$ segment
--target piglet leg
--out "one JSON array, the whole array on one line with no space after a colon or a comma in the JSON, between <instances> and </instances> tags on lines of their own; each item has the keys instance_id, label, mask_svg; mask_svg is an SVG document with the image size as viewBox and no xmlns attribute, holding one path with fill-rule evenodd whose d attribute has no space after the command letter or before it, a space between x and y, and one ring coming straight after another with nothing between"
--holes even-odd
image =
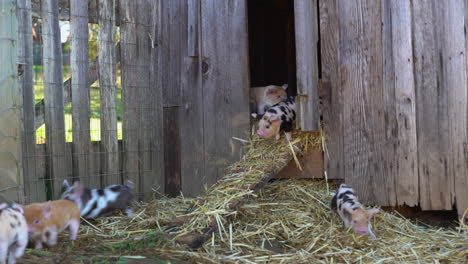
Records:
<instances>
[{"instance_id":1,"label":"piglet leg","mask_svg":"<svg viewBox=\"0 0 468 264\"><path fill-rule=\"evenodd\" d=\"M124 210L124 214L129 217L131 217L132 216L134 212L132 208L128 208Z\"/></svg>"},{"instance_id":2,"label":"piglet leg","mask_svg":"<svg viewBox=\"0 0 468 264\"><path fill-rule=\"evenodd\" d=\"M376 238L376 236L372 231L370 225L368 228L369 237L370 235L372 238Z\"/></svg>"},{"instance_id":3,"label":"piglet leg","mask_svg":"<svg viewBox=\"0 0 468 264\"><path fill-rule=\"evenodd\" d=\"M285 132L285 133L287 140L292 141L292 139L291 132Z\"/></svg>"},{"instance_id":4,"label":"piglet leg","mask_svg":"<svg viewBox=\"0 0 468 264\"><path fill-rule=\"evenodd\" d=\"M42 248L43 250L42 241L41 237L37 237L35 240L35 249L37 250L41 250Z\"/></svg>"},{"instance_id":5,"label":"piglet leg","mask_svg":"<svg viewBox=\"0 0 468 264\"><path fill-rule=\"evenodd\" d=\"M70 240L76 240L79 228L79 221L75 220L70 220L69 224L69 228L70 236L69 235Z\"/></svg>"},{"instance_id":6,"label":"piglet leg","mask_svg":"<svg viewBox=\"0 0 468 264\"><path fill-rule=\"evenodd\" d=\"M47 238L47 245L52 246L56 245L57 243L58 234L56 230L54 229L56 228L52 229L51 229L47 231L49 234Z\"/></svg>"},{"instance_id":7,"label":"piglet leg","mask_svg":"<svg viewBox=\"0 0 468 264\"><path fill-rule=\"evenodd\" d=\"M8 242L6 241L0 241L0 264L5 264L6 262L7 255L8 249Z\"/></svg>"},{"instance_id":8,"label":"piglet leg","mask_svg":"<svg viewBox=\"0 0 468 264\"><path fill-rule=\"evenodd\" d=\"M25 245L17 244L19 245L14 245L10 247L9 252L8 264L13 264L16 262L16 258L17 258L21 257L24 253L24 252L26 245Z\"/></svg>"},{"instance_id":9,"label":"piglet leg","mask_svg":"<svg viewBox=\"0 0 468 264\"><path fill-rule=\"evenodd\" d=\"M280 133L276 134L275 139L278 140L280 139L280 134L278 134Z\"/></svg>"}]
</instances>

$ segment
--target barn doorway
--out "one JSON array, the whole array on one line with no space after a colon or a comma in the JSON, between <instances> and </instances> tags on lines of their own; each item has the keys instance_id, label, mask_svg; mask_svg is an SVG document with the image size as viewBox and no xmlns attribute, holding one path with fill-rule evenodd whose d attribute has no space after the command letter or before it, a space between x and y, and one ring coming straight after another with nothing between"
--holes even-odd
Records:
<instances>
[{"instance_id":1,"label":"barn doorway","mask_svg":"<svg viewBox=\"0 0 468 264\"><path fill-rule=\"evenodd\" d=\"M294 21L294 1L286 0L248 0L249 57L250 75L251 87L288 84L288 95L296 94L296 61Z\"/></svg>"}]
</instances>

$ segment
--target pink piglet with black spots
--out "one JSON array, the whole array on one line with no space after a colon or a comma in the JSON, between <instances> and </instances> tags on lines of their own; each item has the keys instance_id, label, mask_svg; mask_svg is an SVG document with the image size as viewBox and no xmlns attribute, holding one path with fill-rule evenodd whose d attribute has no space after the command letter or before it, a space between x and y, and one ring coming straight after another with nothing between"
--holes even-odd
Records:
<instances>
[{"instance_id":1,"label":"pink piglet with black spots","mask_svg":"<svg viewBox=\"0 0 468 264\"><path fill-rule=\"evenodd\" d=\"M81 216L88 219L94 219L103 216L108 216L117 211L123 211L127 216L131 216L133 212L132 204L134 197L133 193L134 183L128 180L125 185L111 185L104 188L90 189L85 188L80 182L76 182L72 185L69 184L67 180L64 180L62 187L62 192L61 199L64 199L72 201L79 207Z\"/></svg>"},{"instance_id":2,"label":"pink piglet with black spots","mask_svg":"<svg viewBox=\"0 0 468 264\"><path fill-rule=\"evenodd\" d=\"M358 201L354 191L352 188L342 183L332 199L331 206L332 210L336 210L343 222L345 228L352 227L353 231L358 234L364 235L368 235L374 238L376 237L372 231L370 221L373 216L380 210L373 208L375 209L366 210Z\"/></svg>"},{"instance_id":3,"label":"pink piglet with black spots","mask_svg":"<svg viewBox=\"0 0 468 264\"><path fill-rule=\"evenodd\" d=\"M23 255L28 242L28 233L26 221L23 215L22 208L16 205L8 206L7 203L1 203L0 206L0 264L5 264L8 257L8 264L14 264L17 258L21 257Z\"/></svg>"}]
</instances>

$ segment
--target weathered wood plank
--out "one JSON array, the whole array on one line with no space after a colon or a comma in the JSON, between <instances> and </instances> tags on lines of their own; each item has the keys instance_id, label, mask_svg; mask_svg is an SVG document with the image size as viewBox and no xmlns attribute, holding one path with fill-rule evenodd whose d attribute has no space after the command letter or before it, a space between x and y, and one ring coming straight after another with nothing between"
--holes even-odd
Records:
<instances>
[{"instance_id":1,"label":"weathered wood plank","mask_svg":"<svg viewBox=\"0 0 468 264\"><path fill-rule=\"evenodd\" d=\"M45 199L45 193L43 190L36 192L36 183L38 179L35 171L36 141L36 136L34 124L35 120L34 105L33 62L32 31L31 2L30 0L17 0L17 7L18 29L18 61L23 64L23 73L20 75L19 80L23 98L23 108L22 145L22 160L25 198L25 202L29 203L33 201L32 199Z\"/></svg>"},{"instance_id":2,"label":"weathered wood plank","mask_svg":"<svg viewBox=\"0 0 468 264\"><path fill-rule=\"evenodd\" d=\"M184 59L182 75L182 107L180 111L180 141L181 149L180 153L181 167L181 177L182 191L184 196L193 197L200 193L203 187L203 178L205 174L204 144L203 131L204 127L203 116L203 96L201 72L202 72L202 59L197 55L201 54L200 36L199 32L201 27L200 20L200 0L189 0L188 17L188 56Z\"/></svg>"},{"instance_id":3,"label":"weathered wood plank","mask_svg":"<svg viewBox=\"0 0 468 264\"><path fill-rule=\"evenodd\" d=\"M382 87L382 75L383 71L382 50L381 13L381 6L379 1L339 1L340 31L340 78L343 94L343 146L345 181L355 188L363 202L368 203L386 204L388 200L387 193L381 174L385 167L385 162L382 157L385 145L384 104L383 91L374 87Z\"/></svg>"},{"instance_id":4,"label":"weathered wood plank","mask_svg":"<svg viewBox=\"0 0 468 264\"><path fill-rule=\"evenodd\" d=\"M124 160L123 175L124 180L128 179L134 182L135 186L135 194L139 197L141 190L139 180L139 141L140 105L141 101L138 83L139 75L137 41L137 18L139 15L137 12L137 2L128 0L120 1L121 19L121 26L120 30L121 36L121 72L122 94L122 103L123 119L122 123L123 133L123 156Z\"/></svg>"},{"instance_id":5,"label":"weathered wood plank","mask_svg":"<svg viewBox=\"0 0 468 264\"><path fill-rule=\"evenodd\" d=\"M381 174L381 179L388 191L383 195L387 195L388 205L393 206L397 205L397 199L395 179L398 167L397 164L396 147L398 143L396 105L395 100L395 75L393 55L392 31L394 30L392 23L391 5L390 1L383 0L381 9L382 11L382 38L383 48L382 52L383 60L383 86L384 102L385 142L386 142L382 160L385 160L384 168Z\"/></svg>"},{"instance_id":6,"label":"weathered wood plank","mask_svg":"<svg viewBox=\"0 0 468 264\"><path fill-rule=\"evenodd\" d=\"M188 10L187 8L188 16L187 31L188 35L187 46L188 52L188 56L198 56L199 54L199 27L199 18L200 4L200 0L188 0Z\"/></svg>"},{"instance_id":7,"label":"weathered wood plank","mask_svg":"<svg viewBox=\"0 0 468 264\"><path fill-rule=\"evenodd\" d=\"M53 197L58 198L60 194L61 182L64 177L66 169L65 156L64 106L63 103L63 86L62 49L60 39L60 32L58 20L58 0L44 0L41 7L43 24L42 28L43 46L44 84L45 113L46 131L46 147L49 157L51 165L47 176L54 188Z\"/></svg>"},{"instance_id":8,"label":"weathered wood plank","mask_svg":"<svg viewBox=\"0 0 468 264\"><path fill-rule=\"evenodd\" d=\"M162 0L157 0L152 7L151 24L150 32L151 36L151 45L150 81L151 85L150 94L151 102L153 107L151 111L152 115L150 120L153 127L152 142L151 140L152 154L152 163L153 168L152 185L157 192L164 194L165 181L164 164L164 156L160 154L163 153L164 149L163 122L163 100L162 91L163 87L162 82L162 76L165 65L161 64L162 51L160 45L162 29L161 4Z\"/></svg>"},{"instance_id":9,"label":"weathered wood plank","mask_svg":"<svg viewBox=\"0 0 468 264\"><path fill-rule=\"evenodd\" d=\"M164 52L161 55L161 61L164 66L164 74L162 75L163 91L163 99L164 107L180 106L181 100L181 73L183 57L186 53L188 43L187 36L187 1L179 0L173 0L169 1L161 1L162 9L162 19L161 48Z\"/></svg>"},{"instance_id":10,"label":"weathered wood plank","mask_svg":"<svg viewBox=\"0 0 468 264\"><path fill-rule=\"evenodd\" d=\"M317 4L316 0L294 0L295 24L296 56L297 86L299 109L299 117L298 124L302 130L318 130L320 117L318 110L318 95L317 91L318 81L318 62L317 57L318 33Z\"/></svg>"},{"instance_id":11,"label":"weathered wood plank","mask_svg":"<svg viewBox=\"0 0 468 264\"><path fill-rule=\"evenodd\" d=\"M203 187L205 172L204 143L204 136L203 108L204 108L201 78L201 70L200 59L195 57L190 57L185 59L184 64L184 71L182 77L182 107L180 115L181 167L181 173L182 189L184 196L191 197L195 196L200 193Z\"/></svg>"},{"instance_id":12,"label":"weathered wood plank","mask_svg":"<svg viewBox=\"0 0 468 264\"><path fill-rule=\"evenodd\" d=\"M464 0L452 0L444 4L444 18L443 23L445 27L443 38L445 40L444 45L444 55L445 65L443 75L447 76L446 80L446 86L451 92L448 98L448 119L449 123L448 127L450 152L448 158L451 163L449 167L449 178L453 178L457 210L459 215L463 215L468 206L468 98L466 54L466 33L465 17L468 13L465 12Z\"/></svg>"},{"instance_id":13,"label":"weathered wood plank","mask_svg":"<svg viewBox=\"0 0 468 264\"><path fill-rule=\"evenodd\" d=\"M343 93L340 81L340 73L339 69L340 61L339 54L340 40L339 42L341 29L339 26L340 17L339 16L337 0L331 0L327 1L319 1L321 51L322 71L322 82L325 89L322 96L323 108L322 114L323 116L323 128L325 133L326 149L324 152L324 161L328 179L344 179L343 135L342 120L343 112Z\"/></svg>"},{"instance_id":14,"label":"weathered wood plank","mask_svg":"<svg viewBox=\"0 0 468 264\"><path fill-rule=\"evenodd\" d=\"M88 7L86 2L81 0L70 0L71 41L71 79L72 101L73 159L73 169L74 173L73 178L78 179L87 186L90 173L89 169L90 137L89 93L89 88L87 80L88 62Z\"/></svg>"},{"instance_id":15,"label":"weathered wood plank","mask_svg":"<svg viewBox=\"0 0 468 264\"><path fill-rule=\"evenodd\" d=\"M222 176L226 166L235 160L240 158L242 143L232 137L247 138L250 123L249 116L249 79L247 25L246 0L232 1L225 1L207 0L201 2L202 44L202 53L204 57L202 70L203 74L204 115L205 169L206 176L203 180L208 186L216 182Z\"/></svg>"},{"instance_id":16,"label":"weathered wood plank","mask_svg":"<svg viewBox=\"0 0 468 264\"><path fill-rule=\"evenodd\" d=\"M398 145L396 149L397 161L396 182L397 204L406 204L410 206L414 206L418 204L418 171L417 164L418 160L417 156L416 117L416 104L413 69L413 50L411 34L412 33L411 9L409 1L404 1L392 0L390 3L392 28L393 61L396 66L394 68L395 96Z\"/></svg>"},{"instance_id":17,"label":"weathered wood plank","mask_svg":"<svg viewBox=\"0 0 468 264\"><path fill-rule=\"evenodd\" d=\"M21 114L22 96L17 77L18 73L17 58L21 43L18 43L17 20L17 7L15 1L1 1L0 29L0 57L2 60L2 64L0 68L0 162L1 173L0 190L1 197L6 200L10 200L24 202L23 173L21 165L22 155L21 129L22 125L21 118Z\"/></svg>"},{"instance_id":18,"label":"weathered wood plank","mask_svg":"<svg viewBox=\"0 0 468 264\"><path fill-rule=\"evenodd\" d=\"M454 204L453 180L448 177L448 167L451 162L448 158L450 150L449 146L451 139L446 131L449 125L448 114L448 99L450 92L446 84L445 78L451 78L444 74L445 61L441 56L445 55L443 35L443 11L437 1L417 1L413 3L414 47L414 57L415 83L417 98L417 120L418 140L420 205L423 210L438 209L450 209Z\"/></svg>"},{"instance_id":19,"label":"weathered wood plank","mask_svg":"<svg viewBox=\"0 0 468 264\"><path fill-rule=\"evenodd\" d=\"M99 0L99 76L100 96L101 102L100 106L101 114L101 138L102 184L105 185L121 183L122 181L119 169L118 148L117 119L117 109L116 102L117 98L116 83L116 68L117 62L115 48L115 15L114 11L115 5L115 0Z\"/></svg>"},{"instance_id":20,"label":"weathered wood plank","mask_svg":"<svg viewBox=\"0 0 468 264\"><path fill-rule=\"evenodd\" d=\"M179 195L181 190L181 157L180 138L179 111L179 107L167 107L163 109L164 125L164 136L165 142L170 142L170 144L164 144L164 161L165 183L165 193L170 196L174 197Z\"/></svg>"},{"instance_id":21,"label":"weathered wood plank","mask_svg":"<svg viewBox=\"0 0 468 264\"><path fill-rule=\"evenodd\" d=\"M150 76L151 54L151 39L149 35L150 29L152 6L155 2L151 0L140 0L137 5L137 15L136 19L137 23L137 44L138 58L137 62L138 68L138 76L137 89L139 90L140 102L139 137L139 171L140 199L148 199L152 198L153 178L152 162L151 144L153 132L152 131L155 125L149 121L152 115L151 111L154 99L150 97L151 91Z\"/></svg>"}]
</instances>

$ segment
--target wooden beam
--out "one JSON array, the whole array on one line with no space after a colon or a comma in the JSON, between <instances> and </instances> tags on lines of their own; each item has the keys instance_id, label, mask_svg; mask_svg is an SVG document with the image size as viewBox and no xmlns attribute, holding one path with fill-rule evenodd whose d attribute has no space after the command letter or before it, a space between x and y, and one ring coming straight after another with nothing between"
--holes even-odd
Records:
<instances>
[{"instance_id":1,"label":"wooden beam","mask_svg":"<svg viewBox=\"0 0 468 264\"><path fill-rule=\"evenodd\" d=\"M318 130L320 117L318 110L318 95L317 91L318 81L318 61L317 57L318 47L318 19L317 4L316 0L294 0L295 26L296 52L297 87L298 99L298 124L302 130Z\"/></svg>"}]
</instances>

